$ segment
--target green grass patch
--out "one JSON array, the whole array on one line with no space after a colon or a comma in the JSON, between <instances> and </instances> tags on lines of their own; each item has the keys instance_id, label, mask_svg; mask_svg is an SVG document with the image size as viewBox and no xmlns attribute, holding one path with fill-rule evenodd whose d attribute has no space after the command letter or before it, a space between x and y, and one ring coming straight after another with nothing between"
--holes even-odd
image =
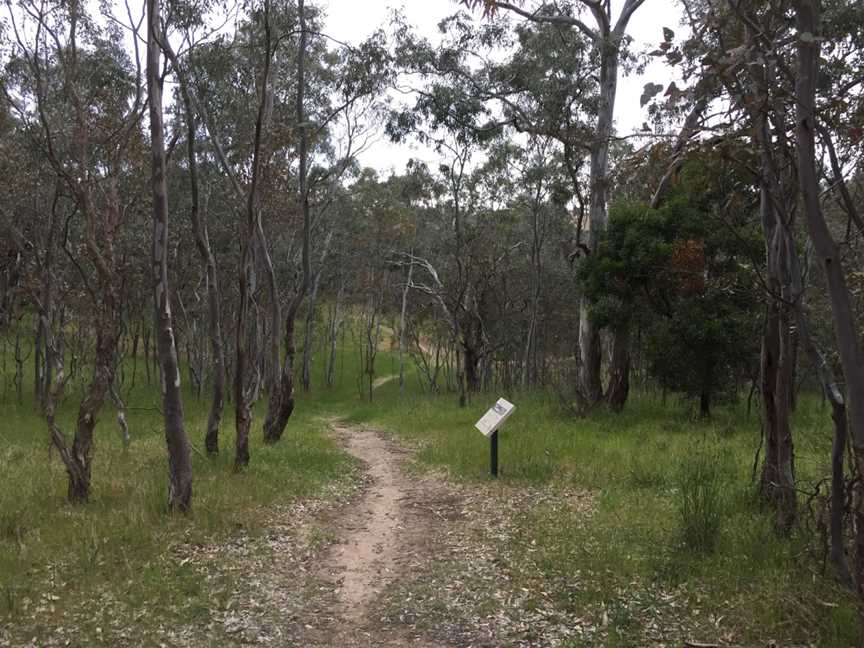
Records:
<instances>
[{"instance_id":1,"label":"green grass patch","mask_svg":"<svg viewBox=\"0 0 864 648\"><path fill-rule=\"evenodd\" d=\"M774 535L770 515L758 504L751 475L759 434L758 416L737 404L717 409L711 421L696 421L686 405L637 392L621 415L600 411L578 421L561 410L554 394L502 393L518 407L500 434L500 482L512 488L541 488L553 493L584 492L592 499L591 512L539 503L520 512L508 547L500 547L501 563L513 588L549 592L559 609L603 626L607 646L644 646L646 625L653 615L708 640L759 646L772 639L783 645L843 646L854 643L855 604L823 575L808 551L812 539L800 528L787 540ZM226 409L219 457L203 457L203 433L208 401L186 393L186 424L194 446L194 512L188 519L165 513L167 468L157 386L147 385L140 359L136 372L137 387L126 394L133 445L124 451L110 406L106 407L97 430L91 503L73 508L65 502L66 476L25 386L22 404L4 381L4 424L0 429L0 466L5 478L0 497L0 640L5 627L21 640L51 636L66 612L75 612L80 600L118 599L142 635L141 645L150 645L146 629L157 624L207 624L215 610L227 607L245 575L196 571L179 559L183 549L263 533L269 507L322 495L332 482L356 477L357 465L330 440L322 417L338 415L350 422L377 425L415 449L414 470L440 470L473 488L493 488L489 474L489 442L472 426L499 394L475 395L467 408L458 408L455 394L423 394L415 372L409 369L404 390L395 379L374 390L372 403L361 398L357 351L340 348L335 389L322 388L322 367L315 367L313 393L298 392L297 408L282 443L267 447L260 442L263 402L256 410L250 470L233 474L233 411ZM829 413L816 398L803 397L795 417L796 464L799 480L806 485L827 475L831 432ZM109 609L94 609L79 631L89 645L111 645L97 631L113 622ZM381 351L375 372L379 377L398 373L394 354ZM78 394L69 395L61 412L61 428L72 429ZM313 546L332 540L324 528L312 531ZM490 600L489 615L501 604Z\"/></svg>"},{"instance_id":2,"label":"green grass patch","mask_svg":"<svg viewBox=\"0 0 864 648\"><path fill-rule=\"evenodd\" d=\"M551 588L559 606L606 626L607 646L641 646L647 640L644 630L654 613L709 640L761 646L767 641L830 647L854 644L856 627L854 600L819 572L820 566L809 551L812 539L801 527L788 540L775 536L770 515L758 502L751 476L760 431L757 411L748 414L742 403L717 409L711 421L696 420L685 405L648 394L635 394L622 415L599 411L578 421L559 410L554 396L535 393L503 394L518 407L500 434L500 480L513 486L544 485L551 490L584 489L594 494L597 504L591 516L538 506L523 512L518 522L523 538L507 547L513 562L530 561L540 568L542 587ZM489 443L472 425L495 400L495 395L476 395L468 408L460 409L453 394L435 397L382 391L379 401L353 409L352 420L377 424L418 447L417 462L428 469L443 470L460 480L481 485L488 480ZM802 484L812 483L829 473L831 418L817 397L802 397L795 420L797 476ZM513 588L536 586L535 578L513 568Z\"/></svg>"},{"instance_id":3,"label":"green grass patch","mask_svg":"<svg viewBox=\"0 0 864 648\"><path fill-rule=\"evenodd\" d=\"M105 406L95 433L91 499L83 506L70 506L66 500L66 474L57 453L50 445L47 428L32 399L32 386L25 382L21 404L11 387L2 395L5 423L0 429L0 469L5 479L0 494L0 644L6 627L16 642L53 636L55 626L73 622L79 645L111 645L119 636L107 634L119 602L125 623L141 632L140 645L158 645L157 636L150 637L145 630L174 621L181 625L207 625L213 612L228 604L234 579L221 572L195 570L179 558L198 548L229 542L238 536L255 537L267 529L269 507L325 496L334 482L354 482L359 467L329 436L324 416L334 412L335 403L353 400L354 385L297 396L298 403L281 444L263 445L261 432L265 403L259 401L254 415L250 469L237 475L233 470L233 411L229 405L224 412L218 457L206 457L203 452L203 437L209 404L206 393L200 401L187 386L184 399L186 428L193 446L193 513L187 517L166 514L168 470L158 387L147 382L142 359L138 360L135 388L124 391L132 443L124 450L111 404ZM74 381L59 413L60 426L71 438L83 381ZM128 381L133 371L128 361L124 368ZM98 601L114 602L102 610ZM80 601L92 602L83 609Z\"/></svg>"}]
</instances>

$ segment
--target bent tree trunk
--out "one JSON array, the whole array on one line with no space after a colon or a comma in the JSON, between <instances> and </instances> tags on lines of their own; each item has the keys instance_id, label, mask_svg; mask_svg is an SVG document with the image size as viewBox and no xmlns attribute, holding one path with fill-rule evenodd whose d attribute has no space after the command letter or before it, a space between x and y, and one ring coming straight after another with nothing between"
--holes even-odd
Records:
<instances>
[{"instance_id":1,"label":"bent tree trunk","mask_svg":"<svg viewBox=\"0 0 864 648\"><path fill-rule=\"evenodd\" d=\"M46 396L45 414L52 440L64 464L68 478L67 498L73 505L87 502L90 494L93 438L93 433L107 394L114 376L113 358L119 336L118 320L113 318L113 288L110 297L104 293L105 299L96 326L96 353L94 371L85 396L79 406L75 434L70 448L56 421L56 403L60 396L66 379L62 364L62 354L57 352L49 332L45 350L55 361L55 386Z\"/></svg>"},{"instance_id":2,"label":"bent tree trunk","mask_svg":"<svg viewBox=\"0 0 864 648\"><path fill-rule=\"evenodd\" d=\"M162 118L162 92L160 72L160 9L159 0L148 0L147 79L149 103L152 167L151 185L153 201L152 279L154 288L157 351L161 372L163 395L163 415L169 468L168 510L185 512L191 510L192 496L192 471L189 445L184 426L180 374L171 313L168 276L168 209L163 125Z\"/></svg>"},{"instance_id":3,"label":"bent tree trunk","mask_svg":"<svg viewBox=\"0 0 864 648\"><path fill-rule=\"evenodd\" d=\"M97 290L93 297L99 302L93 304L95 315L93 323L96 339L93 373L78 410L75 434L70 448L55 421L56 403L67 380L63 370L63 351L54 340L48 311L44 312L45 357L52 359L55 366L55 388L49 391L45 411L53 443L58 450L68 475L68 500L73 503L87 502L90 493L93 438L94 429L115 375L115 356L121 333L121 318L119 302L116 292L116 268L114 250L115 238L120 226L120 211L117 182L111 166L102 193L105 202L97 209L89 180L69 180L71 192L84 219L85 252L95 271ZM76 95L73 101L75 118L72 125L73 141L79 161L84 165L90 156L89 129L79 100ZM77 12L73 12L73 24L77 19ZM50 297L46 305L50 309L52 301Z\"/></svg>"},{"instance_id":4,"label":"bent tree trunk","mask_svg":"<svg viewBox=\"0 0 864 648\"><path fill-rule=\"evenodd\" d=\"M276 443L281 439L288 422L293 413L295 404L294 391L294 361L296 353L295 340L295 326L294 322L299 301L295 299L290 308L285 321L284 338L285 354L280 381L280 399L279 406L272 421L268 421L264 429L264 443Z\"/></svg>"}]
</instances>

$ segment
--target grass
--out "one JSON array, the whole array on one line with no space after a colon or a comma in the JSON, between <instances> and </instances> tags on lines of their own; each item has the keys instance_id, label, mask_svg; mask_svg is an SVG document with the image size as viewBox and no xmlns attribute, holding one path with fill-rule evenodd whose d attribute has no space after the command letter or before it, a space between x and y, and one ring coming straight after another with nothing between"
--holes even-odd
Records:
<instances>
[{"instance_id":1,"label":"grass","mask_svg":"<svg viewBox=\"0 0 864 648\"><path fill-rule=\"evenodd\" d=\"M726 508L728 504L726 490L729 486L728 480L725 476L733 472L732 467L725 465L724 455L715 449L697 448L693 454L683 459L679 465L675 477L674 497L682 541L688 550L696 552L711 553L715 549L722 531L722 525L727 514Z\"/></svg>"},{"instance_id":2,"label":"grass","mask_svg":"<svg viewBox=\"0 0 864 648\"><path fill-rule=\"evenodd\" d=\"M696 421L685 405L637 393L620 416L600 411L578 422L557 409L555 396L534 393L502 394L518 406L500 435L500 479L506 484L585 489L596 494L597 508L589 521L540 506L522 512L519 523L524 540L516 545L530 548L520 559L536 561L563 609L595 610L598 621L603 614L609 624L608 645L645 645L637 613L630 605L642 596L641 609L664 608L671 596L678 602L671 615L709 640L723 640L746 645L763 645L772 639L783 645L851 646L855 643L856 622L854 601L820 573L820 564L811 553L812 536L800 526L788 540L775 536L770 515L757 500L751 474L759 435L758 413L748 415L741 404L718 409L711 421ZM488 441L471 427L497 395L478 395L467 409L457 408L454 396L430 397L400 394L393 384L382 387L378 402L353 409L352 419L381 426L417 448L418 469L444 470L457 480L476 485L488 484ZM819 398L804 396L796 413L796 467L803 489L829 473L831 421ZM573 573L592 575L577 591L565 584ZM514 588L518 590L519 570L513 570Z\"/></svg>"},{"instance_id":3,"label":"grass","mask_svg":"<svg viewBox=\"0 0 864 648\"><path fill-rule=\"evenodd\" d=\"M231 540L239 534L254 536L266 530L269 507L322 497L334 483L356 480L358 466L328 437L323 416L332 411L333 401L351 399L353 385L313 399L298 393L298 405L281 444L263 445L260 432L264 403L258 403L251 446L252 468L238 475L233 472L233 410L226 408L222 426L221 453L216 457L203 456L203 434L209 402L186 393L186 427L193 445L193 514L188 517L166 515L167 462L157 386L147 384L139 365L136 386L127 399L132 445L123 449L113 407L105 406L96 433L90 503L75 508L65 501L66 477L62 464L48 442L46 427L30 397L20 404L9 390L3 405L5 422L0 429L0 465L4 483L0 493L0 645L4 644L3 625L16 631L15 642L31 637L40 642L54 635L54 628L43 625L47 614L59 621L64 612L74 615L81 611L87 645L100 643L96 628L105 628L115 620L97 605L81 606L81 600L95 601L104 596L121 600L130 625L138 611L147 610L142 627L172 621L208 623L211 611L225 605L232 584L179 563L175 553ZM68 396L61 410L61 427L71 437L80 394ZM140 645L159 644L143 634ZM25 395L33 388L25 384Z\"/></svg>"},{"instance_id":4,"label":"grass","mask_svg":"<svg viewBox=\"0 0 864 648\"><path fill-rule=\"evenodd\" d=\"M754 498L751 471L758 440L758 418L740 406L719 407L710 422L695 421L686 406L637 392L620 416L600 411L578 421L559 410L555 397L544 393L502 393L518 407L500 434L500 481L509 486L592 492L596 504L590 519L542 504L522 510L516 523L520 540L508 548L511 566L530 561L539 571L529 577L513 566L512 587L535 586L539 578L560 609L607 623L606 646L644 646L644 616L653 609L707 639L758 646L773 638L781 645L849 646L854 642L855 610L852 601L817 571L819 566L808 552L812 538L801 528L788 540L774 536L770 516ZM0 450L4 487L0 492L0 645L5 627L38 640L54 635L61 615L98 594L120 600L131 618L145 609L140 625L177 622L206 624L214 608L230 605L231 591L248 575L203 573L175 558L177 549L265 531L268 507L322 496L329 484L356 477L356 465L327 437L322 417L337 414L352 422L378 425L413 447L415 470L445 470L453 479L478 488L493 488L488 472L488 442L472 425L499 395L477 395L466 409L457 407L455 395L424 395L412 370L404 393L394 379L376 390L374 403L361 401L357 385L357 353L343 350L338 387L299 394L297 408L282 443L268 447L259 442L263 411L256 412L251 469L240 475L232 473L232 411L225 410L221 453L215 460L194 452L194 515L185 519L165 515L167 468L155 387L146 387L139 365L136 388L128 399L133 446L125 452L108 406L97 429L92 502L80 508L65 504L65 476L58 458L49 448L45 427L30 401L18 406L11 392L6 392ZM707 537L712 551L691 551L681 513L683 469L695 457L706 457L717 485ZM802 398L796 417L796 467L802 484L810 483L828 474L830 418L816 398ZM200 451L207 404L187 394L187 430ZM97 629L113 622L108 608L81 619L89 645L99 645ZM379 354L378 376L398 372L392 354ZM78 400L71 396L62 410L62 428L69 430ZM47 610L34 626L32 611L41 607ZM142 633L140 646L152 640ZM581 574L576 588L572 574Z\"/></svg>"}]
</instances>

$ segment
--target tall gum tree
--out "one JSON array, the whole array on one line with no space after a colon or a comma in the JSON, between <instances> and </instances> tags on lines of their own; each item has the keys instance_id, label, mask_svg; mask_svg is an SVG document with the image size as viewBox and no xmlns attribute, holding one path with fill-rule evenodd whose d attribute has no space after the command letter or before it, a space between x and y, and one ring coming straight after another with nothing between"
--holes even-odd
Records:
<instances>
[{"instance_id":1,"label":"tall gum tree","mask_svg":"<svg viewBox=\"0 0 864 648\"><path fill-rule=\"evenodd\" d=\"M767 304L761 343L759 386L763 446L764 450L759 485L760 495L776 509L775 527L779 533L789 534L797 516L792 421L795 369L797 362L797 339L792 335L795 309L803 295L795 290L792 266L796 242L795 221L798 200L794 144L789 138L790 84L784 73L789 55L788 23L781 10L760 4L687 2L683 4L694 31L681 49L667 41L664 51L670 63L684 61L685 77L696 76L694 85L675 94L694 100L693 111L702 111L720 93L730 102L726 122L713 124L714 136L699 145L711 147L725 140L738 141L744 131L750 136L747 156L751 156L760 198L759 210L765 249L765 264L762 282Z\"/></svg>"},{"instance_id":2,"label":"tall gum tree","mask_svg":"<svg viewBox=\"0 0 864 648\"><path fill-rule=\"evenodd\" d=\"M856 472L860 476L864 467L864 357L850 291L839 250L826 221L820 200L820 186L816 163L816 145L817 121L816 98L819 79L821 38L820 3L816 0L798 0L794 3L796 19L797 72L795 88L796 116L795 134L797 143L799 180L804 202L804 212L811 240L824 273L831 305L836 343L846 383L846 406ZM855 575L859 599L864 601L864 500L860 479L855 482L854 515L856 532L855 541ZM859 605L859 622L861 629L858 646L864 646L864 606Z\"/></svg>"},{"instance_id":3,"label":"tall gum tree","mask_svg":"<svg viewBox=\"0 0 864 648\"><path fill-rule=\"evenodd\" d=\"M153 231L151 265L151 279L153 283L157 349L161 374L164 429L168 453L169 475L168 508L172 511L188 512L192 505L192 472L189 441L186 435L181 390L181 379L170 304L168 265L168 229L169 221L163 117L162 110L162 80L160 64L160 40L164 38L161 27L161 12L159 0L147 0L147 63L146 67L151 144L151 180Z\"/></svg>"},{"instance_id":4,"label":"tall gum tree","mask_svg":"<svg viewBox=\"0 0 864 648\"><path fill-rule=\"evenodd\" d=\"M198 166L198 122L190 85L189 74L167 38L162 38L159 43L170 62L177 80L186 130L186 147L190 192L190 203L189 213L198 253L206 271L208 327L212 355L213 394L205 431L205 447L208 454L217 454L219 446L219 431L224 408L226 385L226 355L221 322L221 296L216 258L212 250L208 229L206 208L202 208ZM187 56L191 62L192 56L191 49Z\"/></svg>"},{"instance_id":5,"label":"tall gum tree","mask_svg":"<svg viewBox=\"0 0 864 648\"><path fill-rule=\"evenodd\" d=\"M611 3L592 0L579 0L578 5L589 13L595 22L593 27L579 17L561 12L553 3L540 3L529 8L523 5L495 0L463 0L464 4L472 8L483 5L487 14L500 10L507 10L527 20L577 29L590 39L597 52L599 78L599 86L595 133L590 145L588 232L587 248L589 253L595 250L606 225L609 182L609 157L620 63L629 21L645 0L625 0L617 18L613 18ZM578 387L588 406L595 406L604 398L601 374L601 342L599 332L589 315L589 301L582 296L580 304ZM622 407L629 391L629 360L627 331L622 330L613 332L609 388L604 397L615 410Z\"/></svg>"},{"instance_id":6,"label":"tall gum tree","mask_svg":"<svg viewBox=\"0 0 864 648\"><path fill-rule=\"evenodd\" d=\"M57 422L56 410L69 376L64 369L61 326L52 332L48 319L53 297L50 284L46 284L40 317L44 338L45 356L52 366L53 384L43 395L43 409L53 443L65 467L68 478L68 499L74 503L86 502L90 494L94 430L115 376L117 349L121 333L121 309L116 248L125 209L121 200L120 185L126 157L134 147L143 104L140 77L129 77L122 54L106 45L83 5L77 0L56 8L26 0L17 8L7 5L15 44L13 52L26 71L21 85L6 89L6 98L23 123L32 123L38 146L44 151L49 165L67 191L82 219L83 255L87 264L76 264L81 275L92 273L92 280L85 280L92 311L85 317L95 337L92 375L79 406L71 445ZM111 97L93 91L100 84L113 83L118 91Z\"/></svg>"}]
</instances>

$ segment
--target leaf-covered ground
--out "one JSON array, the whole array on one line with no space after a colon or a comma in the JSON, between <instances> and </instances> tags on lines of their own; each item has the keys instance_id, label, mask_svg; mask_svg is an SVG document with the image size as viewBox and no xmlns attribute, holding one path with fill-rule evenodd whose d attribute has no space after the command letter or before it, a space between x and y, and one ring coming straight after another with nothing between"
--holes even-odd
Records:
<instances>
[{"instance_id":1,"label":"leaf-covered ground","mask_svg":"<svg viewBox=\"0 0 864 648\"><path fill-rule=\"evenodd\" d=\"M854 603L822 573L803 506L801 525L789 540L774 536L770 515L752 499L751 475L757 420L732 407L718 412L709 424L697 423L683 410L637 395L622 416L600 414L578 421L561 414L541 395L514 395L518 410L501 436L501 478L488 479L488 442L471 427L486 405L458 408L452 396L401 395L396 381L380 382L373 404L360 402L351 390L320 392L300 403L291 433L276 447L254 444L252 469L238 476L231 472L229 451L215 460L196 454L196 509L188 521L164 514L164 452L156 414L136 415L132 448L127 454L111 436L99 438L92 504L77 509L63 503L63 475L56 457L46 454L42 424L26 407L10 413L11 426L1 431L0 462L11 470L8 489L0 493L0 647L27 646L364 646L682 646L686 642L732 646L844 647L854 645ZM375 463L381 461L397 472L390 562L371 563L370 592L360 613L345 614L344 563L336 559L365 528L365 512L378 496ZM678 466L704 447L714 452L722 472L720 524L714 551L700 554L683 547L676 508ZM818 404L802 401L797 417L797 466L803 487L824 475L830 440ZM343 416L345 429L384 430L387 441L370 456L351 458L344 431L334 435L325 416Z\"/></svg>"}]
</instances>

